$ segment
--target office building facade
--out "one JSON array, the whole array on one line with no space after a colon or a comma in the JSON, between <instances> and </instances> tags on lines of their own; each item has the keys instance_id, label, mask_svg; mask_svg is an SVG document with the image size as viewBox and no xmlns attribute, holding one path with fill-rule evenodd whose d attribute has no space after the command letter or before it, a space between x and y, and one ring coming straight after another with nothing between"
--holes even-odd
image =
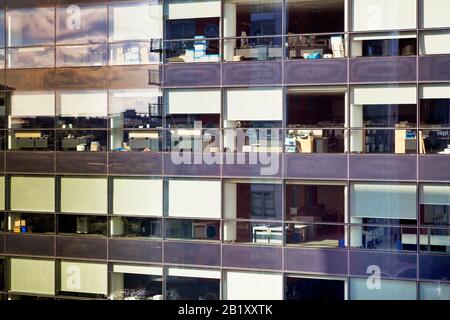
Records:
<instances>
[{"instance_id":1,"label":"office building facade","mask_svg":"<svg viewBox=\"0 0 450 320\"><path fill-rule=\"evenodd\" d=\"M56 0L4 0L0 2L0 73L1 93L0 142L0 299L194 299L302 299L349 300L372 299L450 299L450 2L446 0Z\"/></svg>"}]
</instances>

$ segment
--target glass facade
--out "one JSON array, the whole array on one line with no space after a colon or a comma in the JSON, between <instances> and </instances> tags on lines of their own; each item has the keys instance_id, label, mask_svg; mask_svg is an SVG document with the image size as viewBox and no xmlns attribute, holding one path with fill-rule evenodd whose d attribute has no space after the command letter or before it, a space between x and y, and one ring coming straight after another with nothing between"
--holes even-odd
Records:
<instances>
[{"instance_id":1,"label":"glass facade","mask_svg":"<svg viewBox=\"0 0 450 320\"><path fill-rule=\"evenodd\" d=\"M170 300L267 299L336 300L398 299L450 299L450 24L448 0L151 0L37 1L0 1L0 299L53 299Z\"/></svg>"}]
</instances>

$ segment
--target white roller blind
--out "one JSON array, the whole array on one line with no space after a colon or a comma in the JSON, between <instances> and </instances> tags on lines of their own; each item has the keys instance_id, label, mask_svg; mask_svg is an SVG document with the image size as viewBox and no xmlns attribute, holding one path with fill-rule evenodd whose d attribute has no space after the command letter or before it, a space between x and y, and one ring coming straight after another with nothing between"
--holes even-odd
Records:
<instances>
[{"instance_id":1,"label":"white roller blind","mask_svg":"<svg viewBox=\"0 0 450 320\"><path fill-rule=\"evenodd\" d=\"M350 281L350 299L353 300L416 300L416 285L415 281L403 281L380 279L380 289L373 288L370 284L374 280L366 278L352 278Z\"/></svg>"},{"instance_id":2,"label":"white roller blind","mask_svg":"<svg viewBox=\"0 0 450 320\"><path fill-rule=\"evenodd\" d=\"M0 210L5 210L5 178L4 176L0 176Z\"/></svg>"},{"instance_id":3,"label":"white roller blind","mask_svg":"<svg viewBox=\"0 0 450 320\"><path fill-rule=\"evenodd\" d=\"M421 33L420 52L421 55L444 54L450 54L450 31L432 31L426 32Z\"/></svg>"},{"instance_id":4,"label":"white roller blind","mask_svg":"<svg viewBox=\"0 0 450 320\"><path fill-rule=\"evenodd\" d=\"M392 87L384 86L369 86L353 87L353 104L358 105L365 105L388 104L416 104L416 87L413 85L405 85L401 86Z\"/></svg>"},{"instance_id":5,"label":"white roller blind","mask_svg":"<svg viewBox=\"0 0 450 320\"><path fill-rule=\"evenodd\" d=\"M163 267L153 266L134 265L114 264L113 267L113 272L116 273L123 273L134 274L149 275L162 276L163 274Z\"/></svg>"},{"instance_id":6,"label":"white roller blind","mask_svg":"<svg viewBox=\"0 0 450 320\"><path fill-rule=\"evenodd\" d=\"M428 84L420 87L420 98L423 99L450 99L450 84Z\"/></svg>"},{"instance_id":7,"label":"white roller blind","mask_svg":"<svg viewBox=\"0 0 450 320\"><path fill-rule=\"evenodd\" d=\"M450 9L450 1L446 0L421 0L423 4L422 5L422 10L423 14L422 19L422 26L425 28L446 27L450 27L450 17L449 13Z\"/></svg>"},{"instance_id":8,"label":"white roller blind","mask_svg":"<svg viewBox=\"0 0 450 320\"><path fill-rule=\"evenodd\" d=\"M401 219L416 219L416 186L411 184L365 183L355 183L351 185L351 217L372 218Z\"/></svg>"},{"instance_id":9,"label":"white roller blind","mask_svg":"<svg viewBox=\"0 0 450 320\"><path fill-rule=\"evenodd\" d=\"M370 31L379 30L402 29L411 29L416 28L416 0L352 0L353 7L352 20L354 31Z\"/></svg>"},{"instance_id":10,"label":"white roller blind","mask_svg":"<svg viewBox=\"0 0 450 320\"><path fill-rule=\"evenodd\" d=\"M226 276L226 300L283 300L283 277L281 274L259 273L227 271Z\"/></svg>"},{"instance_id":11,"label":"white roller blind","mask_svg":"<svg viewBox=\"0 0 450 320\"><path fill-rule=\"evenodd\" d=\"M420 186L420 204L445 205L450 205L450 185L440 185L428 184L424 184Z\"/></svg>"},{"instance_id":12,"label":"white roller blind","mask_svg":"<svg viewBox=\"0 0 450 320\"><path fill-rule=\"evenodd\" d=\"M107 91L84 91L76 92L60 92L60 111L61 117L107 117Z\"/></svg>"},{"instance_id":13,"label":"white roller blind","mask_svg":"<svg viewBox=\"0 0 450 320\"><path fill-rule=\"evenodd\" d=\"M107 214L107 178L61 178L61 212L74 213L88 213Z\"/></svg>"},{"instance_id":14,"label":"white roller blind","mask_svg":"<svg viewBox=\"0 0 450 320\"><path fill-rule=\"evenodd\" d=\"M196 1L172 1L168 3L167 8L167 18L172 20L173 19L190 19L199 18L220 17L221 7L221 1L215 0L208 0L206 1L198 0Z\"/></svg>"},{"instance_id":15,"label":"white roller blind","mask_svg":"<svg viewBox=\"0 0 450 320\"><path fill-rule=\"evenodd\" d=\"M16 117L24 117L47 116L55 116L55 98L54 93L32 92L27 93L23 92L18 93L14 93L11 98L11 116Z\"/></svg>"},{"instance_id":16,"label":"white roller blind","mask_svg":"<svg viewBox=\"0 0 450 320\"><path fill-rule=\"evenodd\" d=\"M163 181L160 179L114 179L113 186L113 214L134 215L139 215L162 216L163 210Z\"/></svg>"},{"instance_id":17,"label":"white roller blind","mask_svg":"<svg viewBox=\"0 0 450 320\"><path fill-rule=\"evenodd\" d=\"M169 114L220 114L221 110L221 94L220 90L214 89L179 89L175 90L170 90L166 91L167 110Z\"/></svg>"},{"instance_id":18,"label":"white roller blind","mask_svg":"<svg viewBox=\"0 0 450 320\"><path fill-rule=\"evenodd\" d=\"M195 269L189 268L180 268L172 267L168 269L168 276L186 277L195 278L220 279L221 278L221 274L220 270Z\"/></svg>"},{"instance_id":19,"label":"white roller blind","mask_svg":"<svg viewBox=\"0 0 450 320\"><path fill-rule=\"evenodd\" d=\"M281 121L283 113L282 103L283 99L282 94L282 89L278 88L254 88L250 89L244 88L242 89L231 89L226 91L226 120L232 121L243 120L263 121L266 120Z\"/></svg>"},{"instance_id":20,"label":"white roller blind","mask_svg":"<svg viewBox=\"0 0 450 320\"><path fill-rule=\"evenodd\" d=\"M82 293L99 294L107 295L107 264L86 262L81 262L61 261L61 291Z\"/></svg>"},{"instance_id":21,"label":"white roller blind","mask_svg":"<svg viewBox=\"0 0 450 320\"><path fill-rule=\"evenodd\" d=\"M10 290L14 292L36 294L55 295L55 262L51 260L20 258L11 258L10 263Z\"/></svg>"},{"instance_id":22,"label":"white roller blind","mask_svg":"<svg viewBox=\"0 0 450 320\"><path fill-rule=\"evenodd\" d=\"M170 217L181 217L204 218L221 218L221 182L213 180L169 180L169 198L168 213Z\"/></svg>"},{"instance_id":23,"label":"white roller blind","mask_svg":"<svg viewBox=\"0 0 450 320\"><path fill-rule=\"evenodd\" d=\"M34 211L55 212L55 182L54 178L48 177L18 177L11 177L11 210L24 211Z\"/></svg>"},{"instance_id":24,"label":"white roller blind","mask_svg":"<svg viewBox=\"0 0 450 320\"><path fill-rule=\"evenodd\" d=\"M400 33L378 33L364 34L360 34L353 36L353 40L355 41L372 40L378 40L399 39L407 39L416 38L417 36L415 32L404 32Z\"/></svg>"},{"instance_id":25,"label":"white roller blind","mask_svg":"<svg viewBox=\"0 0 450 320\"><path fill-rule=\"evenodd\" d=\"M162 38L162 17L163 9L161 4L157 5L150 5L143 3L132 3L128 4L123 4L112 6L112 37L114 41L131 40L146 40Z\"/></svg>"}]
</instances>

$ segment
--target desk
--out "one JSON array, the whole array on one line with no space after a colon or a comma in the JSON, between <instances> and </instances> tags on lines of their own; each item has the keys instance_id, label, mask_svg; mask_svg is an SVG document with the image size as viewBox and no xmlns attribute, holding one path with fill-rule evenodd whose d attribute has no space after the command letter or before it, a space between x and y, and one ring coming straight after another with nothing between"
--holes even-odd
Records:
<instances>
[{"instance_id":1,"label":"desk","mask_svg":"<svg viewBox=\"0 0 450 320\"><path fill-rule=\"evenodd\" d=\"M159 137L158 132L130 132L129 135L129 145L130 149L147 149L145 148L158 150L159 148Z\"/></svg>"},{"instance_id":2,"label":"desk","mask_svg":"<svg viewBox=\"0 0 450 320\"><path fill-rule=\"evenodd\" d=\"M273 59L282 57L282 47L257 46L252 47L244 48L239 48L235 49L235 56L242 56L246 59L261 60L261 61Z\"/></svg>"}]
</instances>

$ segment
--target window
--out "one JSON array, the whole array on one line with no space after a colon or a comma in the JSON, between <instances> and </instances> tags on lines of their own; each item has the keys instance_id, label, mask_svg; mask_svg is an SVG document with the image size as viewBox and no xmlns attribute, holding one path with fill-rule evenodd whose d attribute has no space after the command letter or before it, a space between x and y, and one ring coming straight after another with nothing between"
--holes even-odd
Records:
<instances>
[{"instance_id":1,"label":"window","mask_svg":"<svg viewBox=\"0 0 450 320\"><path fill-rule=\"evenodd\" d=\"M20 211L32 211L55 212L55 182L54 178L48 177L30 177L14 176L10 178L11 186L11 197L10 202L11 210Z\"/></svg>"},{"instance_id":2,"label":"window","mask_svg":"<svg viewBox=\"0 0 450 320\"><path fill-rule=\"evenodd\" d=\"M277 245L279 246L283 244L283 228L281 223L263 222L244 221L226 220L224 222L224 230L223 232L224 242L248 244L267 245Z\"/></svg>"},{"instance_id":3,"label":"window","mask_svg":"<svg viewBox=\"0 0 450 320\"><path fill-rule=\"evenodd\" d=\"M77 215L61 214L57 215L58 234L72 235L83 236L81 235L102 236L107 236L107 220L106 216Z\"/></svg>"},{"instance_id":4,"label":"window","mask_svg":"<svg viewBox=\"0 0 450 320\"><path fill-rule=\"evenodd\" d=\"M55 218L54 214L50 214L32 213L33 214L25 213L10 213L8 217L8 225L9 232L18 233L47 233L51 234L55 232L54 226L54 222Z\"/></svg>"},{"instance_id":5,"label":"window","mask_svg":"<svg viewBox=\"0 0 450 320\"><path fill-rule=\"evenodd\" d=\"M372 86L357 86L352 89L352 96L350 114L351 127L355 128L351 131L350 139L351 151L361 153L393 153L397 154L416 153L418 143L417 130L410 129L416 125L416 97L417 91L415 86L408 85L390 86L383 86L376 85ZM419 148L423 148L422 144L419 144ZM377 127L382 129L372 129Z\"/></svg>"},{"instance_id":6,"label":"window","mask_svg":"<svg viewBox=\"0 0 450 320\"><path fill-rule=\"evenodd\" d=\"M420 224L429 228L419 229L420 245L420 249L423 251L447 253L450 252L450 186L446 184L421 184L419 187L420 209Z\"/></svg>"},{"instance_id":7,"label":"window","mask_svg":"<svg viewBox=\"0 0 450 320\"><path fill-rule=\"evenodd\" d=\"M103 66L107 65L108 61L108 49L106 44L96 44L94 45L87 45L65 46L60 46L56 47L56 67L66 67L89 66Z\"/></svg>"},{"instance_id":8,"label":"window","mask_svg":"<svg viewBox=\"0 0 450 320\"><path fill-rule=\"evenodd\" d=\"M227 271L225 274L224 284L225 288L225 295L224 299L229 300L283 300L283 274L269 273L243 272L235 271Z\"/></svg>"},{"instance_id":9,"label":"window","mask_svg":"<svg viewBox=\"0 0 450 320\"><path fill-rule=\"evenodd\" d=\"M107 265L102 263L88 262L64 261L60 261L60 290L62 295L99 297L103 297L107 295L107 275L108 277Z\"/></svg>"},{"instance_id":10,"label":"window","mask_svg":"<svg viewBox=\"0 0 450 320\"><path fill-rule=\"evenodd\" d=\"M214 220L202 220L180 219L166 219L166 238L173 239L193 240L197 240L220 241L220 221Z\"/></svg>"},{"instance_id":11,"label":"window","mask_svg":"<svg viewBox=\"0 0 450 320\"><path fill-rule=\"evenodd\" d=\"M387 0L367 0L363 1L357 0L353 0L352 3L353 10L352 15L352 23L353 31L371 31L378 30L401 29L411 29L416 28L416 20L417 0L399 0L395 1Z\"/></svg>"},{"instance_id":12,"label":"window","mask_svg":"<svg viewBox=\"0 0 450 320\"><path fill-rule=\"evenodd\" d=\"M53 47L27 47L25 48L11 48L7 49L8 63L7 68L12 69L39 68L53 68L55 65L55 56Z\"/></svg>"},{"instance_id":13,"label":"window","mask_svg":"<svg viewBox=\"0 0 450 320\"><path fill-rule=\"evenodd\" d=\"M449 2L445 0L421 0L421 5L422 19L421 24L423 28L429 28L450 27L450 17L446 13L449 8L450 10Z\"/></svg>"},{"instance_id":14,"label":"window","mask_svg":"<svg viewBox=\"0 0 450 320\"><path fill-rule=\"evenodd\" d=\"M142 2L118 3L113 3L109 5L110 23L109 29L110 35L110 41L139 40L146 40L162 38L162 4L152 4L148 1L140 1Z\"/></svg>"},{"instance_id":15,"label":"window","mask_svg":"<svg viewBox=\"0 0 450 320\"><path fill-rule=\"evenodd\" d=\"M216 270L198 269L200 268L193 269L173 267L169 267L167 271L166 286L166 300L220 300L220 271Z\"/></svg>"},{"instance_id":16,"label":"window","mask_svg":"<svg viewBox=\"0 0 450 320\"><path fill-rule=\"evenodd\" d=\"M61 212L70 213L88 213L107 214L107 178L75 178L63 177L61 180Z\"/></svg>"},{"instance_id":17,"label":"window","mask_svg":"<svg viewBox=\"0 0 450 320\"><path fill-rule=\"evenodd\" d=\"M416 282L412 281L387 280L382 278L380 281L380 288L374 290L368 283L368 279L364 278L350 278L350 300L416 300Z\"/></svg>"},{"instance_id":18,"label":"window","mask_svg":"<svg viewBox=\"0 0 450 320\"><path fill-rule=\"evenodd\" d=\"M167 181L168 185L168 217L178 217L182 218L186 217L197 218L215 218L219 219L221 216L221 182L213 180L180 180L170 179Z\"/></svg>"},{"instance_id":19,"label":"window","mask_svg":"<svg viewBox=\"0 0 450 320\"><path fill-rule=\"evenodd\" d=\"M107 139L108 135L106 130L68 130L65 129L57 131L58 137L57 135L58 142L57 147L57 151L66 151L89 152L105 152L107 149Z\"/></svg>"},{"instance_id":20,"label":"window","mask_svg":"<svg viewBox=\"0 0 450 320\"><path fill-rule=\"evenodd\" d=\"M106 42L108 29L107 18L107 9L106 5L96 4L78 4L76 5L66 5L57 7L56 11L57 17L57 26L56 35L58 44L71 44L94 43L102 43Z\"/></svg>"},{"instance_id":21,"label":"window","mask_svg":"<svg viewBox=\"0 0 450 320\"><path fill-rule=\"evenodd\" d=\"M420 87L420 124L423 129L419 131L419 135L423 139L423 143L420 149L421 153L438 154L450 154L450 149L448 146L450 142L450 130L438 128L446 128L450 127L450 87L445 84L428 84Z\"/></svg>"},{"instance_id":22,"label":"window","mask_svg":"<svg viewBox=\"0 0 450 320\"><path fill-rule=\"evenodd\" d=\"M424 31L420 32L420 54L424 55L450 54L450 47L449 43L450 39L450 30L434 30L432 31Z\"/></svg>"},{"instance_id":23,"label":"window","mask_svg":"<svg viewBox=\"0 0 450 320\"><path fill-rule=\"evenodd\" d=\"M286 300L304 300L308 301L312 300L335 301L345 300L345 290L346 282L343 280L323 278L315 278L296 276L288 276L286 279Z\"/></svg>"},{"instance_id":24,"label":"window","mask_svg":"<svg viewBox=\"0 0 450 320\"><path fill-rule=\"evenodd\" d=\"M5 277L5 259L1 258L3 259L0 259L0 291L5 291L5 281L4 283Z\"/></svg>"},{"instance_id":25,"label":"window","mask_svg":"<svg viewBox=\"0 0 450 320\"><path fill-rule=\"evenodd\" d=\"M34 8L29 8L13 9L7 10L6 16L8 29L7 31L8 41L8 47L33 46L51 45L54 44L55 37L54 16L54 8L50 7L38 7Z\"/></svg>"},{"instance_id":26,"label":"window","mask_svg":"<svg viewBox=\"0 0 450 320\"><path fill-rule=\"evenodd\" d=\"M54 128L55 104L55 96L53 92L16 92L11 95L11 101L9 123L9 128L14 129L27 129L50 128Z\"/></svg>"},{"instance_id":27,"label":"window","mask_svg":"<svg viewBox=\"0 0 450 320\"><path fill-rule=\"evenodd\" d=\"M344 4L343 0L322 1L294 0L289 0L287 3L287 32L291 34L314 33L340 32L344 32L344 23L345 19Z\"/></svg>"},{"instance_id":28,"label":"window","mask_svg":"<svg viewBox=\"0 0 450 320\"><path fill-rule=\"evenodd\" d=\"M109 223L110 221L110 235L113 237L132 237L155 238L162 238L162 219L155 219L136 217L111 217Z\"/></svg>"},{"instance_id":29,"label":"window","mask_svg":"<svg viewBox=\"0 0 450 320\"><path fill-rule=\"evenodd\" d=\"M163 183L161 179L143 179L115 178L113 181L113 213L123 215L137 215L162 216L163 210Z\"/></svg>"},{"instance_id":30,"label":"window","mask_svg":"<svg viewBox=\"0 0 450 320\"><path fill-rule=\"evenodd\" d=\"M10 284L9 291L15 293L39 294L48 295L55 295L55 263L53 260L20 258L10 258L9 265L9 274Z\"/></svg>"},{"instance_id":31,"label":"window","mask_svg":"<svg viewBox=\"0 0 450 320\"><path fill-rule=\"evenodd\" d=\"M331 182L310 182L312 183L302 182L288 181L286 187L286 220L291 220L309 222L336 222L343 223L345 214L345 185L336 184Z\"/></svg>"},{"instance_id":32,"label":"window","mask_svg":"<svg viewBox=\"0 0 450 320\"><path fill-rule=\"evenodd\" d=\"M282 212L281 213L282 191L282 185L275 181L260 181L230 180L225 182L224 189L224 195L225 199L224 203L225 209L225 218L232 219L281 220Z\"/></svg>"},{"instance_id":33,"label":"window","mask_svg":"<svg viewBox=\"0 0 450 320\"><path fill-rule=\"evenodd\" d=\"M345 225L318 224L296 223L290 223L285 225L286 227L286 243L292 245L303 247L324 248L345 248Z\"/></svg>"},{"instance_id":34,"label":"window","mask_svg":"<svg viewBox=\"0 0 450 320\"><path fill-rule=\"evenodd\" d=\"M88 91L63 91L57 92L58 127L63 129L82 128L106 128L107 124L107 91L96 91L90 90Z\"/></svg>"},{"instance_id":35,"label":"window","mask_svg":"<svg viewBox=\"0 0 450 320\"><path fill-rule=\"evenodd\" d=\"M0 176L0 211L6 210L5 209L5 178L4 176Z\"/></svg>"},{"instance_id":36,"label":"window","mask_svg":"<svg viewBox=\"0 0 450 320\"><path fill-rule=\"evenodd\" d=\"M110 293L110 298L113 300L162 300L162 294L163 272L162 267L143 265L135 265L113 264L113 271L111 275Z\"/></svg>"},{"instance_id":37,"label":"window","mask_svg":"<svg viewBox=\"0 0 450 320\"><path fill-rule=\"evenodd\" d=\"M161 109L162 94L160 90L156 89L139 90L135 89L129 90L109 90L109 114L111 126L113 128L131 128L138 129L162 127L162 107Z\"/></svg>"},{"instance_id":38,"label":"window","mask_svg":"<svg viewBox=\"0 0 450 320\"><path fill-rule=\"evenodd\" d=\"M426 282L420 282L419 285L419 299L422 300L450 300L450 284L446 283L436 282L438 283Z\"/></svg>"}]
</instances>

